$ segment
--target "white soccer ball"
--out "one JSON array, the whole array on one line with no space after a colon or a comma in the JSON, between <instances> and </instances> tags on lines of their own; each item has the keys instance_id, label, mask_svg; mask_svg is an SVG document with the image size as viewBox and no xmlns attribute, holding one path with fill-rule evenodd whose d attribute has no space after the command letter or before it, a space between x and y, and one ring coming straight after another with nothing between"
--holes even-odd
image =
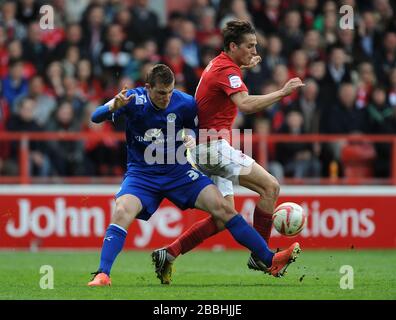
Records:
<instances>
[{"instance_id":1,"label":"white soccer ball","mask_svg":"<svg viewBox=\"0 0 396 320\"><path fill-rule=\"evenodd\" d=\"M286 202L277 206L272 217L274 226L277 231L281 234L290 237L295 236L301 232L305 226L307 218L305 213L302 207L296 203L290 202Z\"/></svg>"}]
</instances>

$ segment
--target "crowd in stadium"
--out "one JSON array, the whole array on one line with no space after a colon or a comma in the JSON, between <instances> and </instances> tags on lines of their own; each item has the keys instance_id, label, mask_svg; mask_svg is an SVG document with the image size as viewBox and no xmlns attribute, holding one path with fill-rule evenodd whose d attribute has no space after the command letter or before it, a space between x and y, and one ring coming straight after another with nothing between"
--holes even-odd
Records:
<instances>
[{"instance_id":1,"label":"crowd in stadium","mask_svg":"<svg viewBox=\"0 0 396 320\"><path fill-rule=\"evenodd\" d=\"M40 8L46 2L34 0L0 1L0 131L22 132L61 131L72 132L123 131L122 124L114 127L111 123L93 124L89 118L96 107L111 99L125 85L132 87L144 85L144 76L151 66L159 62L167 64L175 74L177 88L193 95L203 69L222 49L221 28L232 19L250 20L257 30L258 51L263 61L252 69L244 72L244 80L252 94L264 94L277 90L291 77L300 77L306 85L299 92L287 97L261 114L250 116L239 114L236 128L252 128L258 134L283 133L297 135L306 133L343 134L359 133L372 134L396 134L396 3L389 0L338 1L306 0L192 0L188 10L170 12L166 18L166 24L162 25L158 16L149 6L149 0L124 1L120 0L103 0L53 1L54 15L54 29L40 28ZM30 142L31 174L35 176L102 176L123 174L125 159L125 145L109 139L102 141ZM313 177L328 176L332 161L339 163L341 175L343 155L348 152L348 144L279 143L269 147L269 170L277 177ZM366 143L363 138L360 143L351 146L349 151L365 159L374 159L371 175L377 177L390 177L391 144L382 143ZM18 143L0 141L0 175L17 175L19 171L18 160ZM353 29L340 28L340 7L345 4L353 7Z\"/></svg>"}]
</instances>

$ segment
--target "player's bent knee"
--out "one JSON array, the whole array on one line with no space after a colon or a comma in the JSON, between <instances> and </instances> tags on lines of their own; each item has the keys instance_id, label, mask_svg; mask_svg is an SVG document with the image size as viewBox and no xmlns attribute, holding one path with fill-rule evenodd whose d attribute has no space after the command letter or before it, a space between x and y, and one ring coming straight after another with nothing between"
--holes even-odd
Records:
<instances>
[{"instance_id":1,"label":"player's bent knee","mask_svg":"<svg viewBox=\"0 0 396 320\"><path fill-rule=\"evenodd\" d=\"M133 211L130 205L129 207L126 200L124 199L117 198L116 203L115 211L112 217L111 222L119 225L127 229L135 217L137 213Z\"/></svg>"},{"instance_id":2,"label":"player's bent knee","mask_svg":"<svg viewBox=\"0 0 396 320\"><path fill-rule=\"evenodd\" d=\"M238 214L236 212L229 204L224 198L220 198L218 201L214 201L210 207L210 211L212 215L215 219L219 220L223 223L227 222L229 220L236 214Z\"/></svg>"},{"instance_id":3,"label":"player's bent knee","mask_svg":"<svg viewBox=\"0 0 396 320\"><path fill-rule=\"evenodd\" d=\"M268 198L277 199L279 195L280 191L280 185L277 179L276 178L271 176L272 177L270 177L264 181L262 186L263 192L259 195L263 198Z\"/></svg>"}]
</instances>

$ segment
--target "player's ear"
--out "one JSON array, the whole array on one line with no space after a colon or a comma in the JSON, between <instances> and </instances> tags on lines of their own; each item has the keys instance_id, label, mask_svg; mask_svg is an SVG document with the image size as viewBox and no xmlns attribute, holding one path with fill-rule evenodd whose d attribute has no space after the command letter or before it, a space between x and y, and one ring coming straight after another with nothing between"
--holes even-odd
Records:
<instances>
[{"instance_id":1,"label":"player's ear","mask_svg":"<svg viewBox=\"0 0 396 320\"><path fill-rule=\"evenodd\" d=\"M145 83L145 87L147 90L151 89L151 87L149 83Z\"/></svg>"}]
</instances>

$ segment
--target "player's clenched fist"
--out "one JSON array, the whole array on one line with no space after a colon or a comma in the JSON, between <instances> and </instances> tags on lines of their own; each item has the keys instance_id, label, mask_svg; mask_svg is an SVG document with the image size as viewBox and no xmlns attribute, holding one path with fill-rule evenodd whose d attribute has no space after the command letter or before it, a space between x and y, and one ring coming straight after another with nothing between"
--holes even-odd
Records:
<instances>
[{"instance_id":1,"label":"player's clenched fist","mask_svg":"<svg viewBox=\"0 0 396 320\"><path fill-rule=\"evenodd\" d=\"M300 78L296 77L291 79L285 84L281 90L283 91L283 95L286 96L291 94L294 90L303 86L305 86L305 84L303 84Z\"/></svg>"},{"instance_id":2,"label":"player's clenched fist","mask_svg":"<svg viewBox=\"0 0 396 320\"><path fill-rule=\"evenodd\" d=\"M131 95L127 97L126 95L128 90L127 86L123 86L125 87L117 94L113 100L113 101L114 102L109 104L109 109L112 113L113 112L119 109L127 104L134 98L135 94L131 94Z\"/></svg>"}]
</instances>

